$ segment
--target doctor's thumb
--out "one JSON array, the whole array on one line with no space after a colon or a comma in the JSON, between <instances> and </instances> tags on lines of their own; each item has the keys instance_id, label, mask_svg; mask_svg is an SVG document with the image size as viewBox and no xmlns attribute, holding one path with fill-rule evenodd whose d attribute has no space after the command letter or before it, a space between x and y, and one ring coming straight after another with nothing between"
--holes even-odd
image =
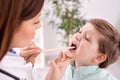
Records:
<instances>
[{"instance_id":1,"label":"doctor's thumb","mask_svg":"<svg viewBox=\"0 0 120 80\"><path fill-rule=\"evenodd\" d=\"M57 69L58 68L56 63L54 62L56 61L49 61L48 64L52 69Z\"/></svg>"}]
</instances>

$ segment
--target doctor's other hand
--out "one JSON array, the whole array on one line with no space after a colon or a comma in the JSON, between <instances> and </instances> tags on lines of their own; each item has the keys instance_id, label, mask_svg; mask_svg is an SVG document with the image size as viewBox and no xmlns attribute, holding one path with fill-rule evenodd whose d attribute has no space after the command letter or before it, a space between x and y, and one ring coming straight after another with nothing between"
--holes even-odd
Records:
<instances>
[{"instance_id":1,"label":"doctor's other hand","mask_svg":"<svg viewBox=\"0 0 120 80\"><path fill-rule=\"evenodd\" d=\"M27 63L30 62L31 62L33 65L35 61L35 57L36 58L39 53L40 55L40 53L42 50L32 42L27 46L25 47L20 50L20 56L24 58Z\"/></svg>"},{"instance_id":2,"label":"doctor's other hand","mask_svg":"<svg viewBox=\"0 0 120 80\"><path fill-rule=\"evenodd\" d=\"M55 61L51 61L47 64L50 66L50 71L49 69L48 73L46 77L46 80L61 80L68 65L71 61L72 59L68 57L67 56L65 53L61 52L60 53L58 57Z\"/></svg>"}]
</instances>

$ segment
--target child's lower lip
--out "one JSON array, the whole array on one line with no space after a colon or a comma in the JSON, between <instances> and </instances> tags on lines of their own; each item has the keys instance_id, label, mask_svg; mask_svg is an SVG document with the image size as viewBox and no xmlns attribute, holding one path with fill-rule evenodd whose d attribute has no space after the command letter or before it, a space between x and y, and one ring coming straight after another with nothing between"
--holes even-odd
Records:
<instances>
[{"instance_id":1,"label":"child's lower lip","mask_svg":"<svg viewBox=\"0 0 120 80\"><path fill-rule=\"evenodd\" d=\"M70 53L74 54L76 51L77 50L74 50L70 49L70 51L69 49Z\"/></svg>"}]
</instances>

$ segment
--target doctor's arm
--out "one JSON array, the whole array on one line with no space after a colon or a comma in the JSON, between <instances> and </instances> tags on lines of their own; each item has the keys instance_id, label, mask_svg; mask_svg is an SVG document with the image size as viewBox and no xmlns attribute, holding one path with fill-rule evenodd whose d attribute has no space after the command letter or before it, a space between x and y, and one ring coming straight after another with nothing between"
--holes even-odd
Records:
<instances>
[{"instance_id":1,"label":"doctor's arm","mask_svg":"<svg viewBox=\"0 0 120 80\"><path fill-rule=\"evenodd\" d=\"M71 61L71 59L67 57L68 56L64 53L62 51L59 55L59 57L54 61L52 61L48 63L50 67L50 69L46 77L46 80L62 80L62 78L66 69L68 65Z\"/></svg>"}]
</instances>

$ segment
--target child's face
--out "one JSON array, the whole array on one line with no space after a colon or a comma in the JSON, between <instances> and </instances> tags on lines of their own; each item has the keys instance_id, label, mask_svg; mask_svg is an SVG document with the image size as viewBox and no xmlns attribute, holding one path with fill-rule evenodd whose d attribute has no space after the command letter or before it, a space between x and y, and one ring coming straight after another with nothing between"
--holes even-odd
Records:
<instances>
[{"instance_id":1,"label":"child's face","mask_svg":"<svg viewBox=\"0 0 120 80\"><path fill-rule=\"evenodd\" d=\"M94 27L92 24L88 23L80 29L79 32L76 33L73 37L71 41L70 46L74 46L77 48L73 50L69 50L70 53L67 54L68 56L74 59L80 64L83 65L90 65L94 64L94 59L96 59L99 55L98 46L99 48L98 41L101 37L103 37Z\"/></svg>"}]
</instances>

